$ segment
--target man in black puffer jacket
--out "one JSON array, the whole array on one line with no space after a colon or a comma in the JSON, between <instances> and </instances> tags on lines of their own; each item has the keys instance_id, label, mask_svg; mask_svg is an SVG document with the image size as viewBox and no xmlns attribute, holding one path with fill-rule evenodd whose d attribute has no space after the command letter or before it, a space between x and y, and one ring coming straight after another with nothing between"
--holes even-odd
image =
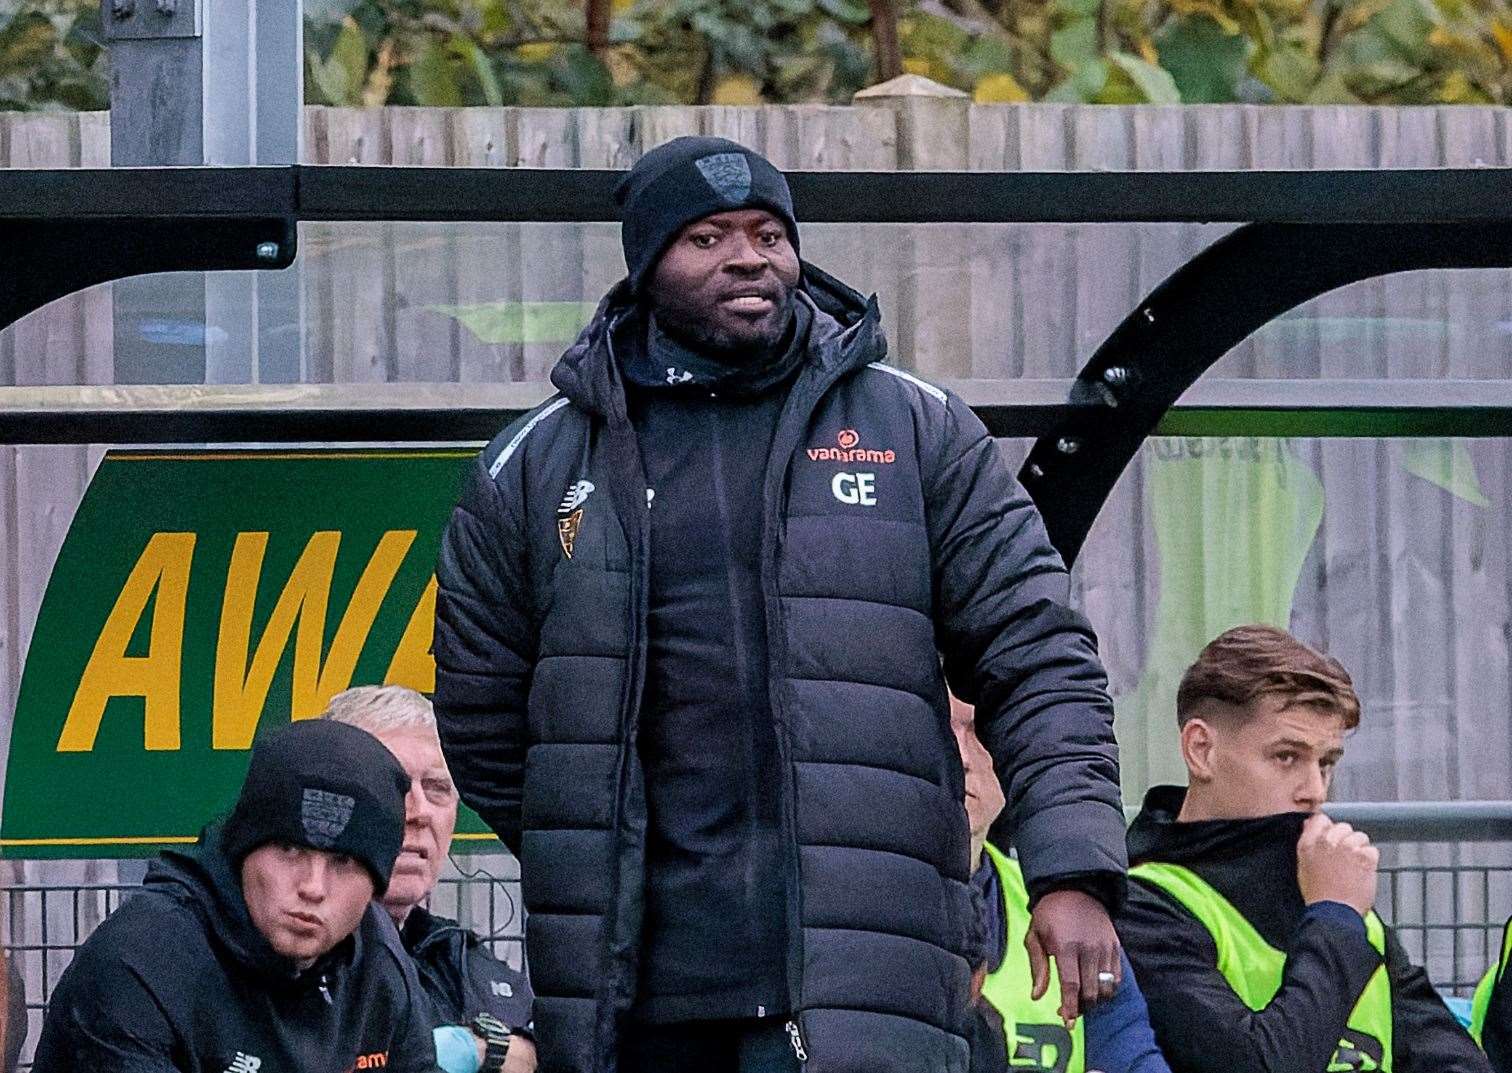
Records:
<instances>
[{"instance_id":1,"label":"man in black puffer jacket","mask_svg":"<svg viewBox=\"0 0 1512 1073\"><path fill-rule=\"evenodd\" d=\"M946 680L970 703L1004 786L1034 910L1031 948L1057 955L1068 1016L1117 987L1119 954L1106 911L1122 900L1125 859L1112 714L1090 627L1066 607L1067 577L1035 511L979 421L957 397L887 364L877 306L797 258L798 231L785 179L761 156L719 139L685 137L646 154L619 188L629 278L613 290L551 376L560 393L505 431L481 454L446 533L439 561L436 711L447 761L464 797L521 859L542 1073L730 1073L805 1068L812 1073L965 1073L975 930L962 770L949 722Z\"/></svg>"}]
</instances>

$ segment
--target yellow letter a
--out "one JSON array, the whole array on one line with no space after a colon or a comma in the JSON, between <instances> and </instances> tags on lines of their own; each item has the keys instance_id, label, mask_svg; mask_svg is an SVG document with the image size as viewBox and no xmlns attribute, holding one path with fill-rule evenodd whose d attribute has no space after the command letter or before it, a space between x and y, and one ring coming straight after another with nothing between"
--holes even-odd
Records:
<instances>
[{"instance_id":1,"label":"yellow letter a","mask_svg":"<svg viewBox=\"0 0 1512 1073\"><path fill-rule=\"evenodd\" d=\"M422 693L435 692L436 669L432 650L437 592L437 578L432 574L423 592L398 644L384 678L385 684L403 685Z\"/></svg>"},{"instance_id":2,"label":"yellow letter a","mask_svg":"<svg viewBox=\"0 0 1512 1073\"><path fill-rule=\"evenodd\" d=\"M130 573L102 629L82 676L58 741L58 752L88 752L94 747L107 703L114 696L140 696L144 698L144 744L147 751L170 751L180 749L180 675L187 589L196 533L154 533ZM149 635L148 655L141 657L126 656L125 651L155 589L157 595Z\"/></svg>"}]
</instances>

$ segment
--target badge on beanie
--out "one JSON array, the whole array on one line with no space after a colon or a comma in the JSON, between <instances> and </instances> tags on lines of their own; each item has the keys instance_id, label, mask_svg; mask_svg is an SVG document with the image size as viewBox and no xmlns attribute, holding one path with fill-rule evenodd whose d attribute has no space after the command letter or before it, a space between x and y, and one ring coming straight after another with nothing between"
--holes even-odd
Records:
<instances>
[{"instance_id":1,"label":"badge on beanie","mask_svg":"<svg viewBox=\"0 0 1512 1073\"><path fill-rule=\"evenodd\" d=\"M303 791L301 815L304 831L312 846L323 849L333 845L335 841L345 830L350 820L355 803L354 799L349 796L306 787Z\"/></svg>"},{"instance_id":2,"label":"badge on beanie","mask_svg":"<svg viewBox=\"0 0 1512 1073\"><path fill-rule=\"evenodd\" d=\"M752 184L752 175L747 157L743 153L728 152L705 156L695 161L696 167L717 195L729 204L741 204L750 196Z\"/></svg>"}]
</instances>

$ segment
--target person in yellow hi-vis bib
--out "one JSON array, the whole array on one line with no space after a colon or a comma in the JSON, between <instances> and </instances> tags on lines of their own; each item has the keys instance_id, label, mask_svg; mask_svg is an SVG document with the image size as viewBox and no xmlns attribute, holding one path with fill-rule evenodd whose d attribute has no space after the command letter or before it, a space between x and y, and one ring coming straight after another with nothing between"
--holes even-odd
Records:
<instances>
[{"instance_id":1,"label":"person in yellow hi-vis bib","mask_svg":"<svg viewBox=\"0 0 1512 1073\"><path fill-rule=\"evenodd\" d=\"M973 879L983 910L983 962L975 979L981 990L974 1004L970 1073L1172 1073L1156 1045L1143 998L1125 958L1112 999L1067 1022L1059 978L1051 958L1043 976L1036 980L1028 947L1032 943L1031 898L1018 862L987 841L988 831L1005 807L1004 794L990 756L975 733L974 708L952 697L952 723L964 770L966 812L970 824Z\"/></svg>"},{"instance_id":2,"label":"person in yellow hi-vis bib","mask_svg":"<svg viewBox=\"0 0 1512 1073\"><path fill-rule=\"evenodd\" d=\"M1376 894L1378 853L1365 834L1322 813L1347 735L1360 721L1360 701L1343 665L1271 625L1231 629L1209 644L1184 676L1176 697L1181 749L1189 776L1189 787L1155 786L1129 831L1132 889L1116 926L1144 989L1157 1039L1175 1073L1489 1073L1487 1060L1372 908Z\"/></svg>"},{"instance_id":3,"label":"person in yellow hi-vis bib","mask_svg":"<svg viewBox=\"0 0 1512 1073\"><path fill-rule=\"evenodd\" d=\"M1472 1006L1471 1034L1484 1048L1495 1073L1512 1073L1512 970L1512 923L1510 919L1504 930L1499 960L1489 970L1476 989Z\"/></svg>"}]
</instances>

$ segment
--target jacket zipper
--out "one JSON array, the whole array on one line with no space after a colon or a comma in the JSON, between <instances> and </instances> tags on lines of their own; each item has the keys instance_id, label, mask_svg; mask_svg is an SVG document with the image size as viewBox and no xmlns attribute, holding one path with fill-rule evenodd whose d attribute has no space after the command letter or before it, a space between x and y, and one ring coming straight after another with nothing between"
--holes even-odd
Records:
<instances>
[{"instance_id":1,"label":"jacket zipper","mask_svg":"<svg viewBox=\"0 0 1512 1073\"><path fill-rule=\"evenodd\" d=\"M334 1005L333 1000L330 992L328 988L328 979L327 975L323 973L319 979L318 988L327 1005Z\"/></svg>"},{"instance_id":2,"label":"jacket zipper","mask_svg":"<svg viewBox=\"0 0 1512 1073\"><path fill-rule=\"evenodd\" d=\"M798 922L787 952L787 980L792 1017L786 1024L790 1044L800 1064L808 1060L801 1027L800 1005L803 952L800 865L795 808L796 770L792 760L786 720L782 714L781 679L773 673L779 662L771 657L773 641L781 646L781 664L786 666L786 644L775 572L781 538L779 510L786 473L814 411L837 378L820 374L815 394L803 412L796 440L790 449L781 449L776 437L768 459L763 509L774 525L764 541L762 568L768 639L768 687L777 733L779 753L785 769L782 807L789 861L790 920ZM647 538L649 501L637 500L641 509L633 518L641 528L643 559L637 585L647 585L649 542ZM642 684L638 668L626 668L635 678L628 698L630 707L628 724L638 722ZM624 796L625 765L622 759L616 774L616 814ZM639 647L645 626L643 614L636 622L636 634L631 638ZM611 324L608 347L610 361L614 361ZM610 900L610 914L617 915L617 897ZM595 1068L603 1058L595 1046ZM779 418L777 433L782 432L784 412ZM606 430L616 415L606 415ZM640 600L632 585L631 600ZM800 372L794 391L804 377Z\"/></svg>"},{"instance_id":3,"label":"jacket zipper","mask_svg":"<svg viewBox=\"0 0 1512 1073\"><path fill-rule=\"evenodd\" d=\"M796 1019L787 1021L786 1027L790 1043L797 1059L801 1063L806 1063L808 1056L804 1046L799 1025Z\"/></svg>"},{"instance_id":4,"label":"jacket zipper","mask_svg":"<svg viewBox=\"0 0 1512 1073\"><path fill-rule=\"evenodd\" d=\"M637 455L631 470L641 477L639 491L632 489L629 497L630 515L621 519L627 538L632 581L629 595L633 609L626 668L627 686L625 705L621 713L623 732L616 772L613 831L616 849L614 867L617 875L619 868L618 854L624 850L619 845L620 813L626 794L627 766L636 762L634 755L644 683L644 647L647 624L643 598L649 587L649 519L650 501L645 491L647 484ZM612 442L615 421L623 420L630 446L638 452L638 443L626 412L616 414L612 403L604 419L603 436ZM616 880L605 917L605 937L611 940L620 915L619 903L623 895ZM601 1041L597 1023L594 1030L594 1070L604 1068L604 1056L598 1047L602 1041L616 1046L617 1040ZM606 336L606 345L611 365L616 361L612 338L615 325L610 324ZM639 571L636 570L635 549L638 544L641 554ZM644 880L644 851L643 847L639 870ZM611 501L618 513L619 506L611 486ZM623 409L625 402L622 387L618 401ZM633 998L634 979L628 982Z\"/></svg>"},{"instance_id":5,"label":"jacket zipper","mask_svg":"<svg viewBox=\"0 0 1512 1073\"><path fill-rule=\"evenodd\" d=\"M790 936L786 970L791 1018L786 1024L790 1043L800 1063L808 1061L801 1028L803 954L801 860L798 844L796 813L796 767L792 758L790 733L782 693L783 677L776 672L787 665L786 633L777 576L783 540L781 510L788 469L815 410L835 380L819 374L812 398L802 405L801 421L796 408L791 415L784 411L780 418L766 468L762 521L771 525L765 536L762 563L762 588L767 628L769 703L772 709L780 758L783 766L783 797L781 804L788 864ZM799 435L790 446L779 439L785 424L796 423ZM802 372L789 395L790 402L803 383Z\"/></svg>"}]
</instances>

